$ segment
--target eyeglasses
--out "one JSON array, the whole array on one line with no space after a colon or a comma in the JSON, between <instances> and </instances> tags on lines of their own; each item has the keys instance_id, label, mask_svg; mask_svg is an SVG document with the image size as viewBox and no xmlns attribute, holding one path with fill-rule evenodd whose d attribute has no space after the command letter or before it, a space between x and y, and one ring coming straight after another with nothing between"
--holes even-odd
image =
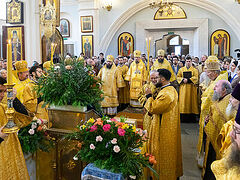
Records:
<instances>
[{"instance_id":1,"label":"eyeglasses","mask_svg":"<svg viewBox=\"0 0 240 180\"><path fill-rule=\"evenodd\" d=\"M234 138L236 139L236 135L239 134L240 134L240 129L236 127L233 125L232 126L232 130L234 134Z\"/></svg>"}]
</instances>

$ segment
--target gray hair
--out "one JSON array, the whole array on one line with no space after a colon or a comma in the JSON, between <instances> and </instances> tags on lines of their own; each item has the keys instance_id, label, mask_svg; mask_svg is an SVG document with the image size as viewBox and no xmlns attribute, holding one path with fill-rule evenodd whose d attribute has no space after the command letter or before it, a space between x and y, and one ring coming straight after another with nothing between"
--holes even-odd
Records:
<instances>
[{"instance_id":1,"label":"gray hair","mask_svg":"<svg viewBox=\"0 0 240 180\"><path fill-rule=\"evenodd\" d=\"M226 93L229 94L232 92L232 88L230 82L226 81L223 81L222 84L222 90L226 89Z\"/></svg>"},{"instance_id":2,"label":"gray hair","mask_svg":"<svg viewBox=\"0 0 240 180\"><path fill-rule=\"evenodd\" d=\"M150 72L150 76L155 73L159 73L158 72L157 70L151 70Z\"/></svg>"}]
</instances>

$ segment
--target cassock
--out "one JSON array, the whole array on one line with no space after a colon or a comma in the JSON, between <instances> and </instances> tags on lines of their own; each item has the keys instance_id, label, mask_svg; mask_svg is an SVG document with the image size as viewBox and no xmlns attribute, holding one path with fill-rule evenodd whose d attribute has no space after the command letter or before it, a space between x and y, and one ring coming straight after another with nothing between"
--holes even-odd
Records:
<instances>
[{"instance_id":1,"label":"cassock","mask_svg":"<svg viewBox=\"0 0 240 180\"><path fill-rule=\"evenodd\" d=\"M105 107L105 114L111 115L115 115L117 112L117 106L119 106L118 99L117 88L120 88L125 86L124 81L122 77L121 72L117 69L115 64L113 64L111 68L112 69L108 69L105 64L101 69L98 75L98 76L103 82L102 86L102 90L104 93L104 99L101 103L101 105L104 109Z\"/></svg>"},{"instance_id":2,"label":"cassock","mask_svg":"<svg viewBox=\"0 0 240 180\"><path fill-rule=\"evenodd\" d=\"M198 103L198 98L197 94L198 94L197 90L198 78L198 70L191 66L188 70L187 67L181 67L177 75L177 80L180 85L179 94L179 105L180 113L183 114L199 114ZM188 79L188 83L183 83L183 81L184 77ZM189 74L189 78L188 76Z\"/></svg>"},{"instance_id":3,"label":"cassock","mask_svg":"<svg viewBox=\"0 0 240 180\"><path fill-rule=\"evenodd\" d=\"M17 134L18 133L10 133L4 140L0 145L0 179L3 180L29 180L29 177L26 166L25 161L21 147ZM31 121L32 119L33 118L17 112L15 112L14 116L14 120L18 127L22 127L27 126ZM1 127L6 125L7 124L7 120L5 112L7 108L5 104L0 103L0 125ZM15 102L14 105L15 107Z\"/></svg>"},{"instance_id":4,"label":"cassock","mask_svg":"<svg viewBox=\"0 0 240 180\"><path fill-rule=\"evenodd\" d=\"M34 113L37 118L40 119L44 120L49 121L48 114L46 107L42 108L42 107L44 103L41 99L42 98L38 97L35 89L37 85L35 82L31 81L25 86L25 87L23 91L23 103L27 110L31 112L32 113Z\"/></svg>"},{"instance_id":5,"label":"cassock","mask_svg":"<svg viewBox=\"0 0 240 180\"><path fill-rule=\"evenodd\" d=\"M182 162L181 138L180 121L180 117L178 103L178 96L177 92L173 86L168 85L162 88L155 99L153 97L149 97L144 107L153 116L153 120L150 127L149 138L149 147L150 153L156 157L157 164L153 166L159 175L159 179L164 180L175 180L179 177L183 175ZM157 179L153 176L152 174L153 179Z\"/></svg>"},{"instance_id":6,"label":"cassock","mask_svg":"<svg viewBox=\"0 0 240 180\"><path fill-rule=\"evenodd\" d=\"M176 80L176 77L171 66L169 62L164 58L163 63L159 63L158 60L156 60L151 68L151 70L166 69L170 71L171 73L170 83L171 82L172 82Z\"/></svg>"},{"instance_id":7,"label":"cassock","mask_svg":"<svg viewBox=\"0 0 240 180\"><path fill-rule=\"evenodd\" d=\"M214 93L214 88L216 84L219 80L226 80L228 79L228 75L226 72L225 74L221 74L214 80L216 81L211 81L211 82L208 87L204 92L202 95L201 100L202 102L201 107L201 111L199 123L199 135L197 148L198 152L198 155L200 155L203 149L202 150L203 136L203 130L205 122L205 118L209 115L210 107L212 104L212 97Z\"/></svg>"},{"instance_id":8,"label":"cassock","mask_svg":"<svg viewBox=\"0 0 240 180\"><path fill-rule=\"evenodd\" d=\"M125 78L126 81L130 81L130 105L134 107L143 107L141 106L143 105L139 104L138 99L139 94L147 78L147 72L145 64L144 64L141 59L140 61L137 65L135 61L133 62L132 63Z\"/></svg>"},{"instance_id":9,"label":"cassock","mask_svg":"<svg viewBox=\"0 0 240 180\"><path fill-rule=\"evenodd\" d=\"M128 82L124 82L125 86L125 87L119 89L118 94L119 105L120 104L129 104L130 100L129 84ZM117 68L121 73L124 80L125 78L129 68L125 64L122 66L118 65Z\"/></svg>"}]
</instances>

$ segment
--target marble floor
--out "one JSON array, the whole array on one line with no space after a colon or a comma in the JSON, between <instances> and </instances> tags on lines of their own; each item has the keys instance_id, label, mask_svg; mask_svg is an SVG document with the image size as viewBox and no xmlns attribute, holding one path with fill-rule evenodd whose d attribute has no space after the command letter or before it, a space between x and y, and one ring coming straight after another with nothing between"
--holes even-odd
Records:
<instances>
[{"instance_id":1,"label":"marble floor","mask_svg":"<svg viewBox=\"0 0 240 180\"><path fill-rule=\"evenodd\" d=\"M179 179L182 180L200 180L201 178L201 171L197 166L196 160L196 156L197 150L196 149L198 138L198 132L199 134L198 127L198 123L181 123L181 133L182 147L183 167L183 173L184 175Z\"/></svg>"}]
</instances>

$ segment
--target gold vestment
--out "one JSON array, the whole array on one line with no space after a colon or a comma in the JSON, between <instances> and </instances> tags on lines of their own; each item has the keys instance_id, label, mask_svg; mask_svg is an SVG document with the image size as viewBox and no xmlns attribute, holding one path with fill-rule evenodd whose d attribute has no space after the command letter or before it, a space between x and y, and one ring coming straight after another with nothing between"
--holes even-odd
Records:
<instances>
[{"instance_id":1,"label":"gold vestment","mask_svg":"<svg viewBox=\"0 0 240 180\"><path fill-rule=\"evenodd\" d=\"M18 80L18 81L14 87L17 91L17 96L16 96L22 104L23 102L23 91L26 85L30 82L32 81L28 78L29 79L27 79L23 81Z\"/></svg>"},{"instance_id":2,"label":"gold vestment","mask_svg":"<svg viewBox=\"0 0 240 180\"><path fill-rule=\"evenodd\" d=\"M204 92L202 95L201 100L202 102L201 107L201 111L199 123L199 135L197 148L198 154L200 154L202 150L203 134L203 129L205 122L205 118L209 115L210 107L212 104L212 97L214 92L214 88L216 84L219 80L228 80L228 74L226 73L218 76L215 80L216 81L211 81L211 82L208 87Z\"/></svg>"},{"instance_id":3,"label":"gold vestment","mask_svg":"<svg viewBox=\"0 0 240 180\"><path fill-rule=\"evenodd\" d=\"M231 150L231 146L230 146L226 155L220 160L214 161L211 166L212 171L214 174L216 178L216 180L238 180L240 177L240 167L238 166L234 166L230 168L229 168L227 164L228 158L229 155Z\"/></svg>"},{"instance_id":4,"label":"gold vestment","mask_svg":"<svg viewBox=\"0 0 240 180\"><path fill-rule=\"evenodd\" d=\"M114 63L111 68L112 69L108 69L106 66L102 67L98 75L99 78L103 81L102 88L102 89L104 93L104 99L101 103L101 106L106 108L109 107L115 107L119 106L118 99L117 88L120 88L125 86L124 81L122 77L121 73L116 67Z\"/></svg>"},{"instance_id":5,"label":"gold vestment","mask_svg":"<svg viewBox=\"0 0 240 180\"><path fill-rule=\"evenodd\" d=\"M8 135L8 136L0 145L0 179L3 180L28 180L30 179L28 173L25 161L21 147L17 134L18 133L12 133ZM32 118L16 112L14 115L14 120L16 124L20 127L23 127L27 125L31 122ZM6 105L0 103L0 127L4 126L7 124L7 120L5 112L6 110Z\"/></svg>"},{"instance_id":6,"label":"gold vestment","mask_svg":"<svg viewBox=\"0 0 240 180\"><path fill-rule=\"evenodd\" d=\"M126 81L130 81L130 99L132 100L136 100L137 102L139 94L147 78L147 72L145 64L144 64L141 59L140 61L137 65L135 61L133 62L132 63L125 78ZM138 105L137 107L139 107Z\"/></svg>"},{"instance_id":7,"label":"gold vestment","mask_svg":"<svg viewBox=\"0 0 240 180\"><path fill-rule=\"evenodd\" d=\"M177 75L177 80L180 85L179 92L179 105L180 113L185 114L199 114L198 103L198 91L197 87L198 83L198 70L192 66L188 69L185 67L180 68ZM192 73L192 77L190 79L192 83L186 83L186 84L182 82L184 78L183 72L190 72Z\"/></svg>"},{"instance_id":8,"label":"gold vestment","mask_svg":"<svg viewBox=\"0 0 240 180\"><path fill-rule=\"evenodd\" d=\"M149 113L153 115L153 120L150 127L149 136L149 148L150 153L156 157L157 164L152 167L157 171L159 175L159 179L164 180L175 180L179 177L183 175L182 162L181 138L180 121L180 117L178 103L178 96L177 92L173 86L168 86L160 90L155 100L152 96L149 98L144 106ZM152 174L153 179L157 179L153 176Z\"/></svg>"},{"instance_id":9,"label":"gold vestment","mask_svg":"<svg viewBox=\"0 0 240 180\"><path fill-rule=\"evenodd\" d=\"M129 95L130 97L129 87L129 83L127 82L123 83L125 84L125 87L121 88L119 88L118 94L118 98L119 104L128 104L130 102L130 98ZM129 66L124 65L122 66L117 66L117 68L121 73L124 80L125 78L129 68L127 67Z\"/></svg>"},{"instance_id":10,"label":"gold vestment","mask_svg":"<svg viewBox=\"0 0 240 180\"><path fill-rule=\"evenodd\" d=\"M23 91L23 103L27 110L34 114L38 119L46 120L49 121L48 114L46 107L42 108L42 107L44 103L43 101L38 104L37 95L36 90L35 89L37 85L32 81L30 81L25 87Z\"/></svg>"},{"instance_id":11,"label":"gold vestment","mask_svg":"<svg viewBox=\"0 0 240 180\"><path fill-rule=\"evenodd\" d=\"M175 81L176 79L175 73L174 73L172 68L169 62L165 59L164 58L163 63L159 63L158 60L156 60L151 68L151 70L166 69L170 71L171 72L171 76L170 81L171 82Z\"/></svg>"}]
</instances>

